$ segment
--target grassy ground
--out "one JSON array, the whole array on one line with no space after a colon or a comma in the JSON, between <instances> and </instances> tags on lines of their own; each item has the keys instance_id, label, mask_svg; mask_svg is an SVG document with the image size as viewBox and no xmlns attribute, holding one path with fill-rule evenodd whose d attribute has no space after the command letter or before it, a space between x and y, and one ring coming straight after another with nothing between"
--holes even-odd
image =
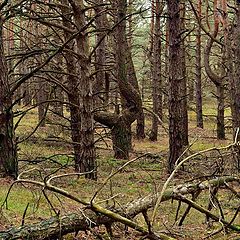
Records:
<instances>
[{"instance_id":1,"label":"grassy ground","mask_svg":"<svg viewBox=\"0 0 240 240\"><path fill-rule=\"evenodd\" d=\"M138 156L145 152L152 152L152 157L144 158L135 162L116 175L102 190L98 195L97 200L102 201L115 196L114 200L106 201L108 205L121 206L134 199L152 193L161 188L168 176L166 169L166 163L168 151L168 136L162 127L159 134L159 141L153 143L148 140L140 141L134 139L133 143L134 149L131 158ZM56 134L59 139L63 138L67 142L71 140L68 132L62 134L56 126L48 125L38 130L31 138L19 144L20 172L32 169L32 171L23 176L33 179L40 179L39 172L44 176L60 168L61 173L73 172L72 149L68 143L57 143L50 141ZM47 202L42 190L34 186L26 185L15 185L8 196L7 205L4 201L12 180L8 179L1 179L0 194L0 201L3 205L0 220L0 228L3 229L12 225L20 225L25 211L26 211L25 224L35 222L53 215L54 211ZM221 226L220 224L214 224L210 227L205 222L205 216L195 210L191 210L182 227L178 227L178 222L186 207L182 205L176 217L178 202L167 201L159 206L156 229L168 231L176 234L176 239L203 239ZM99 142L97 151L99 171L97 182L84 179L71 177L57 180L54 184L84 198L90 199L109 174L124 164L125 160L116 160L112 157L111 144L107 139L106 142ZM215 146L223 146L230 143L232 137L230 132L227 133L227 139L219 141L215 138L216 132L215 117L216 111L214 105L206 104L204 108L205 119L204 124L205 130L195 128L195 115L194 111L189 111L189 126L190 142L194 143L187 154ZM219 155L205 155L198 159L193 160L192 165L181 171L171 183L177 185L206 173L219 164ZM25 139L38 123L37 114L35 110L29 112L16 130L19 139ZM62 197L47 193L55 211L59 211L63 214L77 210L80 206ZM239 203L234 196L224 190L219 193L219 200L224 208L226 217L230 220ZM131 231L125 237L121 226L115 225L115 239L141 239L136 233ZM240 239L234 234L222 231L211 239ZM201 195L198 201L202 206L207 206L209 202L208 193ZM91 232L87 235L80 235L79 239L95 239ZM147 118L146 125L149 133L151 120ZM144 225L144 219L140 215L136 220ZM235 223L240 224L239 215ZM231 115L228 108L225 115ZM234 186L238 191L240 186ZM213 212L218 213L217 208ZM103 231L101 227L98 231ZM105 239L110 239L105 235Z\"/></svg>"}]
</instances>

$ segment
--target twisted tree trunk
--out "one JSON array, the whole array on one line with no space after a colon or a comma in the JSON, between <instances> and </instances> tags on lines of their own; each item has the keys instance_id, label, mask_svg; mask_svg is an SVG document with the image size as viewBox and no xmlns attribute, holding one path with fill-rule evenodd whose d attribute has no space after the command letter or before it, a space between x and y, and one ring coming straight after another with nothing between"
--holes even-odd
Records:
<instances>
[{"instance_id":1,"label":"twisted tree trunk","mask_svg":"<svg viewBox=\"0 0 240 240\"><path fill-rule=\"evenodd\" d=\"M212 47L214 42L214 38L216 38L218 34L219 28L219 21L217 5L217 1L215 0L214 3L214 18L215 22L214 23L214 27L213 38L209 38L209 39L206 46L204 56L204 62L205 70L208 76L212 82L213 82L217 89L217 100L218 104L217 111L218 111L217 116L217 138L220 139L225 139L224 115L224 95L225 73L220 76L213 72L210 65L210 55Z\"/></svg>"}]
</instances>

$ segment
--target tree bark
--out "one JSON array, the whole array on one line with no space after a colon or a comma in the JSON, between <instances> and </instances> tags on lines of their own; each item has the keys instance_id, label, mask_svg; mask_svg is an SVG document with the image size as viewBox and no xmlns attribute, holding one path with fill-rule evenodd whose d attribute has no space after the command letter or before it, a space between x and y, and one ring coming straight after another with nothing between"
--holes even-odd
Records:
<instances>
[{"instance_id":1,"label":"tree bark","mask_svg":"<svg viewBox=\"0 0 240 240\"><path fill-rule=\"evenodd\" d=\"M219 94L217 97L218 104L217 123L217 138L220 139L225 139L224 115L224 87L223 89L225 79L224 74L220 76L214 73L211 68L210 63L210 55L213 44L213 39L217 37L219 29L219 19L217 5L217 1L215 0L214 3L214 27L213 38L209 39L205 48L204 58L204 62L205 70L207 74L210 79L214 84L216 87ZM219 89L222 88L221 90Z\"/></svg>"},{"instance_id":2,"label":"tree bark","mask_svg":"<svg viewBox=\"0 0 240 240\"><path fill-rule=\"evenodd\" d=\"M94 130L93 107L93 94L92 90L93 86L93 80L90 73L90 65L88 39L88 34L84 31L76 37L76 51L77 55L76 64L76 72L78 77L79 99L79 111L81 119L80 132L80 140L79 144L80 152L80 161L76 162L77 171L82 172L93 172L86 174L86 178L97 179L96 164L96 155L94 141ZM77 2L70 0L69 1L72 7L74 20L78 28L81 29L86 25L85 15L83 10L84 8L83 0Z\"/></svg>"},{"instance_id":3,"label":"tree bark","mask_svg":"<svg viewBox=\"0 0 240 240\"><path fill-rule=\"evenodd\" d=\"M40 123L39 127L45 127L46 125L46 119L45 121L46 112L45 114L46 108L46 104L43 102L47 100L46 93L46 86L45 88L46 83L42 79L38 78L40 79L37 79L38 88L37 89L37 94L38 112L38 119Z\"/></svg>"},{"instance_id":4,"label":"tree bark","mask_svg":"<svg viewBox=\"0 0 240 240\"><path fill-rule=\"evenodd\" d=\"M187 94L187 82L186 63L186 57L185 50L186 52L185 45L185 38L182 38L181 41L181 73L182 71L181 78L181 112L180 110L181 118L181 122L182 136L183 146L188 146L189 143L188 138L188 112L187 99L188 101ZM186 11L185 6L185 2L184 2L180 4L180 23L181 33L185 32L186 31L185 24L185 13Z\"/></svg>"},{"instance_id":5,"label":"tree bark","mask_svg":"<svg viewBox=\"0 0 240 240\"><path fill-rule=\"evenodd\" d=\"M3 43L3 20L0 15L0 174L4 176L10 176L16 178L18 174L17 146L15 140L15 135L13 123L12 100L12 96L10 92L9 80L8 79L8 72L5 58L4 54Z\"/></svg>"},{"instance_id":6,"label":"tree bark","mask_svg":"<svg viewBox=\"0 0 240 240\"><path fill-rule=\"evenodd\" d=\"M201 26L199 25L197 29L196 42L196 105L197 123L197 127L202 128L203 128L203 122L202 103L202 77L201 70L202 66L201 59ZM201 21L202 15L202 0L198 0L198 13L199 21Z\"/></svg>"},{"instance_id":7,"label":"tree bark","mask_svg":"<svg viewBox=\"0 0 240 240\"><path fill-rule=\"evenodd\" d=\"M218 139L225 139L225 134L224 117L224 86L221 84L217 86L217 97L218 101L217 118L217 135Z\"/></svg>"},{"instance_id":8,"label":"tree bark","mask_svg":"<svg viewBox=\"0 0 240 240\"><path fill-rule=\"evenodd\" d=\"M71 133L73 142L75 162L75 170L81 172L86 172L93 171L90 173L85 175L86 178L95 179L97 178L96 167L96 158L94 142L93 104L92 87L92 80L90 76L90 63L88 57L88 41L86 33L81 33L76 39L76 45L70 44L66 49L65 57L67 64L67 69L70 74L72 73L78 77L68 75L68 88L69 92L68 96L70 104L71 126ZM70 0L69 1L72 8L74 20L79 29L83 28L86 24L83 10L83 2L79 0L78 4ZM67 8L62 7L63 19L64 25L72 30L71 17ZM69 33L65 31L65 38L69 40L70 36ZM73 53L75 50L76 51L76 58ZM68 5L68 2L63 2L67 5Z\"/></svg>"},{"instance_id":9,"label":"tree bark","mask_svg":"<svg viewBox=\"0 0 240 240\"><path fill-rule=\"evenodd\" d=\"M169 24L169 148L168 167L168 171L171 172L174 170L175 163L182 153L183 149L184 143L182 135L181 116L181 109L182 105L181 100L181 90L182 85L181 81L182 77L181 50L181 30L180 7L180 2L177 0L172 1L168 0L167 3L168 8Z\"/></svg>"},{"instance_id":10,"label":"tree bark","mask_svg":"<svg viewBox=\"0 0 240 240\"><path fill-rule=\"evenodd\" d=\"M228 61L232 61L232 58L234 62L235 63L231 62L229 67L230 76L229 74L231 84L230 88L231 94L231 103L232 117L233 133L233 137L234 139L237 131L237 130L240 126L240 58L239 60L240 52L240 5L239 1L237 1L236 22L235 29L234 27L233 34L233 49L231 49L230 45L228 46L229 50ZM239 141L240 137L238 134L238 139Z\"/></svg>"},{"instance_id":11,"label":"tree bark","mask_svg":"<svg viewBox=\"0 0 240 240\"><path fill-rule=\"evenodd\" d=\"M127 72L128 80L133 87L139 92L139 96L140 95L140 91L138 82L137 78L133 61L132 56L130 45L127 43L127 39L125 39L125 41L127 45L126 51L127 63ZM136 133L137 139L144 139L145 137L145 118L144 113L142 107L139 111L137 118Z\"/></svg>"},{"instance_id":12,"label":"tree bark","mask_svg":"<svg viewBox=\"0 0 240 240\"><path fill-rule=\"evenodd\" d=\"M153 12L155 20L154 22L153 43L153 48L152 65L153 63L152 70L152 93L153 107L153 111L156 115L155 114L152 118L152 126L149 138L152 141L157 141L158 135L158 120L157 115L162 121L163 113L163 105L162 101L163 97L162 90L162 85L161 66L162 68L161 61L161 54L162 50L161 37L161 26L160 22L161 18L161 14L163 9L160 3L160 0L157 0L155 4L153 4L153 8L154 8Z\"/></svg>"},{"instance_id":13,"label":"tree bark","mask_svg":"<svg viewBox=\"0 0 240 240\"><path fill-rule=\"evenodd\" d=\"M117 146L115 144L116 149L118 148L122 150L115 152L115 158L121 158L124 156L129 157L129 151L131 148L131 125L136 119L139 113L142 108L142 103L139 91L136 88L128 79L126 62L127 58L127 51L129 51L126 38L126 22L125 18L126 16L127 0L118 0L116 4L117 10L117 16L116 20L118 24L116 28L116 59L117 77L117 81L120 92L123 108L122 112L117 118L116 122L122 122L121 129L127 127L128 129L117 131L112 131L113 139L121 138L114 143L123 143L123 141L126 145L123 149L123 145ZM124 155L122 155L121 151L125 151ZM124 135L127 138L123 139Z\"/></svg>"},{"instance_id":14,"label":"tree bark","mask_svg":"<svg viewBox=\"0 0 240 240\"><path fill-rule=\"evenodd\" d=\"M110 90L106 88L107 74L104 69L106 68L106 42L105 37L104 37L106 33L105 30L106 25L105 20L107 20L104 12L101 12L105 10L104 9L101 5L103 4L103 0L98 0L96 1L95 14L100 16L97 16L95 21L97 33L96 36L96 44L100 45L97 47L95 55L96 55L95 67L96 73L96 79L94 85L94 93L95 97L94 99L96 106L101 107L106 107L108 103L108 90Z\"/></svg>"}]
</instances>

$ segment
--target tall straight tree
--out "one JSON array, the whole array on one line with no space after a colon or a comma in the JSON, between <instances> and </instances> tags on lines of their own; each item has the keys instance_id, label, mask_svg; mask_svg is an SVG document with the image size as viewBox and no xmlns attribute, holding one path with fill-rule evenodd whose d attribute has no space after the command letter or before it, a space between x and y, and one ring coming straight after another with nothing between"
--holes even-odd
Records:
<instances>
[{"instance_id":1,"label":"tall straight tree","mask_svg":"<svg viewBox=\"0 0 240 240\"><path fill-rule=\"evenodd\" d=\"M4 54L3 43L3 25L4 19L0 14L0 174L4 176L10 176L17 177L18 171L18 167L17 154L15 138L13 123L12 100L12 95L10 91L10 87L9 83L7 66Z\"/></svg>"},{"instance_id":2,"label":"tall straight tree","mask_svg":"<svg viewBox=\"0 0 240 240\"><path fill-rule=\"evenodd\" d=\"M237 134L237 129L240 128L240 56L240 5L240 1L238 0L236 2L236 23L234 26L232 39L233 41L233 49L229 49L230 44L228 47L228 58L227 60L229 61L228 68L230 71L230 76L229 74L231 87L230 86L231 100L232 121L233 129L233 137L235 138L236 132ZM240 138L238 134L238 136L238 141Z\"/></svg>"},{"instance_id":3,"label":"tall straight tree","mask_svg":"<svg viewBox=\"0 0 240 240\"><path fill-rule=\"evenodd\" d=\"M158 131L158 116L161 120L163 116L162 109L162 101L163 97L162 90L162 85L161 66L162 68L161 61L162 46L161 41L162 41L161 36L161 15L163 8L163 3L159 1L161 0L157 0L152 4L153 10L153 18L156 20L153 22L154 26L153 35L152 39L153 43L152 64L152 88L153 110L154 114L152 121L152 127L149 139L152 141L157 141Z\"/></svg>"},{"instance_id":4,"label":"tall straight tree","mask_svg":"<svg viewBox=\"0 0 240 240\"><path fill-rule=\"evenodd\" d=\"M181 27L180 4L180 0L167 0L168 15L169 21L169 146L168 169L169 172L173 171L176 162L181 155L183 151L184 142L183 141L182 131L183 127L181 125L182 123L181 118L182 114L181 112L182 104L181 100L182 80L182 54L181 45L182 47L181 38Z\"/></svg>"},{"instance_id":5,"label":"tall straight tree","mask_svg":"<svg viewBox=\"0 0 240 240\"><path fill-rule=\"evenodd\" d=\"M99 45L96 50L95 54L96 58L95 63L96 75L96 79L94 85L94 95L96 95L95 100L96 105L99 106L103 107L103 105L107 106L108 102L108 89L105 87L109 85L108 80L108 76L105 70L106 66L106 41L105 37L106 31L105 32L106 24L105 22L106 18L106 13L104 13L104 6L103 8L104 3L103 0L97 0L96 3L95 12L96 16L97 16L95 21L97 34L96 32L96 44L100 44Z\"/></svg>"},{"instance_id":6,"label":"tall straight tree","mask_svg":"<svg viewBox=\"0 0 240 240\"><path fill-rule=\"evenodd\" d=\"M88 178L95 179L97 178L96 171L96 157L94 141L94 131L93 108L93 95L92 88L93 80L90 73L90 64L89 53L88 36L85 30L76 37L76 52L77 56L76 61L76 72L78 77L79 99L79 111L81 119L80 130L79 129L81 138L79 143L80 153L80 158L76 164L78 171L82 172L86 172L93 171L85 176ZM69 4L71 5L73 13L73 18L76 25L78 29L84 29L86 25L86 21L84 11L84 5L83 0L76 1L74 0L69 0Z\"/></svg>"},{"instance_id":7,"label":"tall straight tree","mask_svg":"<svg viewBox=\"0 0 240 240\"><path fill-rule=\"evenodd\" d=\"M96 157L94 143L94 133L93 110L92 79L90 72L89 50L87 33L83 31L77 36L75 41L70 42L65 48L64 55L66 62L68 74L67 78L68 86L68 96L70 105L71 129L75 160L75 170L81 172L86 172L93 171L90 173L85 175L86 178L95 179L97 178L96 171ZM63 24L65 27L64 33L66 41L71 38L71 31L76 25L78 29L83 29L86 25L86 20L85 18L83 1L67 0L63 0L61 8ZM67 7L69 3L71 8ZM71 17L71 12L73 13L73 17Z\"/></svg>"},{"instance_id":8,"label":"tall straight tree","mask_svg":"<svg viewBox=\"0 0 240 240\"><path fill-rule=\"evenodd\" d=\"M181 81L181 112L180 110L181 116L181 121L182 135L183 145L186 146L189 144L188 139L188 119L187 100L188 100L187 95L187 79L186 74L187 76L186 67L186 57L185 50L186 52L185 45L185 37L182 37L182 39L180 39L181 43L180 52L181 50L181 74L182 72L180 83ZM186 33L185 20L185 13L186 15L185 3L183 0L180 5L180 22L181 36L185 31Z\"/></svg>"},{"instance_id":9,"label":"tall straight tree","mask_svg":"<svg viewBox=\"0 0 240 240\"><path fill-rule=\"evenodd\" d=\"M196 104L197 122L197 127L202 128L203 128L203 122L202 103L202 81L201 66L202 68L201 59L201 28L200 23L197 28L196 37ZM202 0L198 0L198 21L202 22Z\"/></svg>"}]
</instances>

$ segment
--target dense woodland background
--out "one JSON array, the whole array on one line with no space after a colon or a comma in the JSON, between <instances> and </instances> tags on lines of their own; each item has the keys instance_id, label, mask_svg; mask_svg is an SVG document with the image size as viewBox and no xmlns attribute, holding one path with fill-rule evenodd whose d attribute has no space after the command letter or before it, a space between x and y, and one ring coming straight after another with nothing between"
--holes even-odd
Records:
<instances>
[{"instance_id":1,"label":"dense woodland background","mask_svg":"<svg viewBox=\"0 0 240 240\"><path fill-rule=\"evenodd\" d=\"M172 0L97 0L93 1L73 0L1 0L0 5L0 173L1 177L0 196L1 207L0 222L0 239L239 239L240 225L239 206L240 190L240 150L239 143L240 111L240 2L233 0L190 0L186 1Z\"/></svg>"}]
</instances>

